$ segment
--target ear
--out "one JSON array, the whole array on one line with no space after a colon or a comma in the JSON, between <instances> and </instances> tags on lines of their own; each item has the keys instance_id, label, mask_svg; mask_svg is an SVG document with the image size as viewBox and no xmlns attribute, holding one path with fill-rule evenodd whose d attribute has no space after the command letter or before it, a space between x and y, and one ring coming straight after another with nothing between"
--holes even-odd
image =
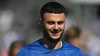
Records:
<instances>
[{"instance_id":1,"label":"ear","mask_svg":"<svg viewBox=\"0 0 100 56\"><path fill-rule=\"evenodd\" d=\"M42 22L41 17L39 20L39 23L41 26Z\"/></svg>"}]
</instances>

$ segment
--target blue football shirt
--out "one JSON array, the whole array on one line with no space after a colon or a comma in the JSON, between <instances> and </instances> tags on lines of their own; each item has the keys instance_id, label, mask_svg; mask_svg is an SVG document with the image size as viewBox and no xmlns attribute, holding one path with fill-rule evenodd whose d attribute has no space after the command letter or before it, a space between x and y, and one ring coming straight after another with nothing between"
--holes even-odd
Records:
<instances>
[{"instance_id":1,"label":"blue football shirt","mask_svg":"<svg viewBox=\"0 0 100 56\"><path fill-rule=\"evenodd\" d=\"M80 49L76 47L71 45L64 41L62 41L62 47L58 49L54 49L53 51L53 49L49 49L47 48L43 45L41 45L39 40L36 41L32 43L22 47L19 51L17 55L18 56L83 56L83 55Z\"/></svg>"}]
</instances>

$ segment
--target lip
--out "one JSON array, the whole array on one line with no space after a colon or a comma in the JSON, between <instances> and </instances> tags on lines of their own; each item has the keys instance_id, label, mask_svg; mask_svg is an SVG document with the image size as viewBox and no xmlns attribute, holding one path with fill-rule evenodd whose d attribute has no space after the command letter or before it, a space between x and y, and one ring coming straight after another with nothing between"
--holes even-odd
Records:
<instances>
[{"instance_id":1,"label":"lip","mask_svg":"<svg viewBox=\"0 0 100 56\"><path fill-rule=\"evenodd\" d=\"M50 31L50 33L55 34L57 34L61 31L58 32Z\"/></svg>"},{"instance_id":2,"label":"lip","mask_svg":"<svg viewBox=\"0 0 100 56\"><path fill-rule=\"evenodd\" d=\"M53 36L59 36L60 32L55 32L55 33L50 31L50 34Z\"/></svg>"},{"instance_id":3,"label":"lip","mask_svg":"<svg viewBox=\"0 0 100 56\"><path fill-rule=\"evenodd\" d=\"M57 34L52 33L50 34L53 36L58 36L60 34L56 33Z\"/></svg>"},{"instance_id":4,"label":"lip","mask_svg":"<svg viewBox=\"0 0 100 56\"><path fill-rule=\"evenodd\" d=\"M52 36L58 36L58 34L52 34Z\"/></svg>"}]
</instances>

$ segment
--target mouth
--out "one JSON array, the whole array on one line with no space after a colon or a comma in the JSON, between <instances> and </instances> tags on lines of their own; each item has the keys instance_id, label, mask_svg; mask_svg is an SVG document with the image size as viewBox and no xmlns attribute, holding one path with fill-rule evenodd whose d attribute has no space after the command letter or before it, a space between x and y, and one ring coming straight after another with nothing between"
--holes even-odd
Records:
<instances>
[{"instance_id":1,"label":"mouth","mask_svg":"<svg viewBox=\"0 0 100 56\"><path fill-rule=\"evenodd\" d=\"M57 33L61 32L59 31L50 31L52 34L57 35Z\"/></svg>"},{"instance_id":2,"label":"mouth","mask_svg":"<svg viewBox=\"0 0 100 56\"><path fill-rule=\"evenodd\" d=\"M53 35L51 36L58 36L61 31L62 30L58 31L51 31L49 32Z\"/></svg>"},{"instance_id":3,"label":"mouth","mask_svg":"<svg viewBox=\"0 0 100 56\"><path fill-rule=\"evenodd\" d=\"M52 36L58 36L58 34L52 34Z\"/></svg>"}]
</instances>

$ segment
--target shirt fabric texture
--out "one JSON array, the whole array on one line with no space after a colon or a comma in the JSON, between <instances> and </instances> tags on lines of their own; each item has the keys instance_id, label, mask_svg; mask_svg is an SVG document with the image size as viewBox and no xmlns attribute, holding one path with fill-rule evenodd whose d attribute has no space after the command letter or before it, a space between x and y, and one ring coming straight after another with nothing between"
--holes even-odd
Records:
<instances>
[{"instance_id":1,"label":"shirt fabric texture","mask_svg":"<svg viewBox=\"0 0 100 56\"><path fill-rule=\"evenodd\" d=\"M62 47L58 49L49 49L47 48L43 45L40 44L42 43L38 40L36 40L36 41L32 43L25 46L21 47L17 55L18 56L83 56L83 55L80 49L74 46L71 46L73 45L66 43L68 42L62 41Z\"/></svg>"}]
</instances>

